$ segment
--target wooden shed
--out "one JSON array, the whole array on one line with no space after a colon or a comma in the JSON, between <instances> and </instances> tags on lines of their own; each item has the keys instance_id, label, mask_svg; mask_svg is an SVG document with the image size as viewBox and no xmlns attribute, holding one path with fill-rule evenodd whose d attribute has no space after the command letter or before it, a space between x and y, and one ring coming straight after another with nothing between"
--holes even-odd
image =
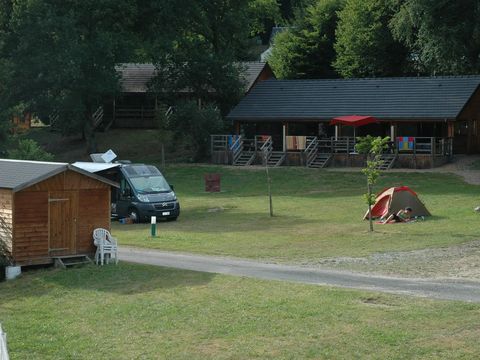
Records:
<instances>
[{"instance_id":1,"label":"wooden shed","mask_svg":"<svg viewBox=\"0 0 480 360\"><path fill-rule=\"evenodd\" d=\"M95 251L92 238L93 229L100 227L110 229L110 195L112 186L119 187L116 183L102 177L97 176L65 163L42 162L0 159L0 215L3 219L4 227L0 229L6 242L6 246L16 266L52 263L55 258L76 255L92 255Z\"/></svg>"}]
</instances>

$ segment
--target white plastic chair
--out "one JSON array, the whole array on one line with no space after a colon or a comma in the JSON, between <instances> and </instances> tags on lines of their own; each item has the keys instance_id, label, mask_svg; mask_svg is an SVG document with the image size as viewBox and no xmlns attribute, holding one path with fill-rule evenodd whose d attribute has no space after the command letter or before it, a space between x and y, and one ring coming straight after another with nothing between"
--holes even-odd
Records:
<instances>
[{"instance_id":1,"label":"white plastic chair","mask_svg":"<svg viewBox=\"0 0 480 360\"><path fill-rule=\"evenodd\" d=\"M9 360L9 356L7 347L7 343L6 334L4 333L0 323L0 360Z\"/></svg>"},{"instance_id":2,"label":"white plastic chair","mask_svg":"<svg viewBox=\"0 0 480 360\"><path fill-rule=\"evenodd\" d=\"M95 260L96 264L100 263L103 267L105 260L108 265L112 255L115 259L115 264L119 263L118 262L118 248L117 239L112 236L108 230L102 228L98 228L93 231L94 244L97 248L95 255Z\"/></svg>"}]
</instances>

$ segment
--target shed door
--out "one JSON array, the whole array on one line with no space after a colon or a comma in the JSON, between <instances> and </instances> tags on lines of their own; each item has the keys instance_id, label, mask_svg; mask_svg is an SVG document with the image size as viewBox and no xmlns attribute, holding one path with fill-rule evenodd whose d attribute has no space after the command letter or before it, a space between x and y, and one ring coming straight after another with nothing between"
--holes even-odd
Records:
<instances>
[{"instance_id":1,"label":"shed door","mask_svg":"<svg viewBox=\"0 0 480 360\"><path fill-rule=\"evenodd\" d=\"M61 191L57 192L49 192L49 252L51 256L67 255L76 253L76 234L77 206L78 200L75 192L67 191Z\"/></svg>"}]
</instances>

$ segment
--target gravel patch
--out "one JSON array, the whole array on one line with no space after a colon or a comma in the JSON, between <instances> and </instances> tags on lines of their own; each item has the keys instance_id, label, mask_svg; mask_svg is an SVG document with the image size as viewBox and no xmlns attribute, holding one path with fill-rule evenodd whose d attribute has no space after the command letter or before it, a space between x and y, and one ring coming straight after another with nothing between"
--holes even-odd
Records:
<instances>
[{"instance_id":1,"label":"gravel patch","mask_svg":"<svg viewBox=\"0 0 480 360\"><path fill-rule=\"evenodd\" d=\"M421 278L435 278L440 279L444 278L459 279L480 280L480 240L467 243L448 247L399 252L376 253L366 257L357 258L347 257L331 258L320 260L314 264L310 263L304 263L303 266L317 266L323 268L338 269L393 276L399 276Z\"/></svg>"}]
</instances>

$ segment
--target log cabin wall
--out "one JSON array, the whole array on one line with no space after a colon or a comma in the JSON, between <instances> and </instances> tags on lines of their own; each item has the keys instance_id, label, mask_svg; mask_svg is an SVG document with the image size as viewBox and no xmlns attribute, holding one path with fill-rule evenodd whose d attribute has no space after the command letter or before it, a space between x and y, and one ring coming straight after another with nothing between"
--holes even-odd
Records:
<instances>
[{"instance_id":1,"label":"log cabin wall","mask_svg":"<svg viewBox=\"0 0 480 360\"><path fill-rule=\"evenodd\" d=\"M21 263L28 262L33 259L45 259L49 257L49 236L48 227L49 223L48 210L48 191L29 192L18 192L14 196L13 229L13 250L12 254L16 263Z\"/></svg>"},{"instance_id":2,"label":"log cabin wall","mask_svg":"<svg viewBox=\"0 0 480 360\"><path fill-rule=\"evenodd\" d=\"M14 196L13 227L13 257L18 264L24 265L50 262L52 254L49 250L50 235L49 200L52 196L56 197L63 192L72 194L71 198L75 203L74 215L77 219L70 219L74 227L74 254L92 254L95 250L92 238L93 229L100 227L110 229L110 186L104 183L73 171L68 170L18 192Z\"/></svg>"},{"instance_id":3,"label":"log cabin wall","mask_svg":"<svg viewBox=\"0 0 480 360\"><path fill-rule=\"evenodd\" d=\"M0 249L4 246L6 251L11 252L12 250L12 213L13 207L12 194L11 190L4 189L0 189L0 216L3 220L0 227L0 238L3 242L3 244L0 244Z\"/></svg>"},{"instance_id":4,"label":"log cabin wall","mask_svg":"<svg viewBox=\"0 0 480 360\"><path fill-rule=\"evenodd\" d=\"M467 143L467 153L479 153L480 151L480 90L478 89L472 96L467 103L459 115L457 120L462 121L467 121L468 130Z\"/></svg>"},{"instance_id":5,"label":"log cabin wall","mask_svg":"<svg viewBox=\"0 0 480 360\"><path fill-rule=\"evenodd\" d=\"M96 249L93 244L92 235L94 228L101 228L110 229L111 224L110 219L110 196L111 192L109 187L106 189L85 189L79 190L79 195L77 229L76 235L77 237L77 253L93 253Z\"/></svg>"}]
</instances>

